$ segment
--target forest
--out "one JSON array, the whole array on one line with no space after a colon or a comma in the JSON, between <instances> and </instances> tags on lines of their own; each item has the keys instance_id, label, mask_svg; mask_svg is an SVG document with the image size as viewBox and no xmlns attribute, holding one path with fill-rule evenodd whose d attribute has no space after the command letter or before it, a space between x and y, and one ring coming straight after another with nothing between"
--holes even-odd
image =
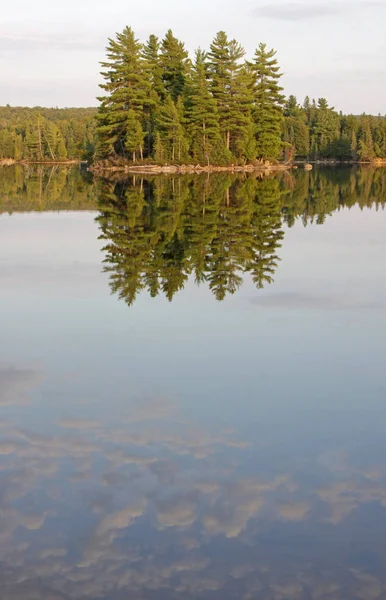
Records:
<instances>
[{"instance_id":1,"label":"forest","mask_svg":"<svg viewBox=\"0 0 386 600\"><path fill-rule=\"evenodd\" d=\"M298 100L294 95L286 98L280 82L282 75L275 51L261 42L249 59L242 45L222 31L215 36L207 52L199 48L191 58L185 46L169 29L162 40L153 34L142 44L129 26L113 38L109 39L101 74L104 80L98 108L44 108L0 107L0 160L10 159L29 162L84 160L116 165L139 162L143 164L246 165L265 161L290 163L295 159L310 161L328 160L369 162L386 158L386 116L344 115L331 107L325 98Z\"/></svg>"},{"instance_id":2,"label":"forest","mask_svg":"<svg viewBox=\"0 0 386 600\"><path fill-rule=\"evenodd\" d=\"M280 84L281 74L275 51L261 42L249 60L242 45L221 31L216 35L207 51L198 49L191 61L183 42L177 39L170 29L161 41L152 34L144 45L139 42L131 28L127 27L113 39L110 38L102 73L105 80L101 87L104 91L97 116L97 157L111 161L118 158L153 161L157 163L240 164L262 160L290 162L294 158L352 160L370 161L376 158L386 158L386 117L344 116L336 112L323 97L313 102L307 97L301 107L293 95L286 99Z\"/></svg>"},{"instance_id":3,"label":"forest","mask_svg":"<svg viewBox=\"0 0 386 600\"><path fill-rule=\"evenodd\" d=\"M95 108L70 108L66 109L34 107L34 108L5 106L0 108L0 159L12 159L16 161L37 162L60 162L70 160L91 160L93 156L95 147Z\"/></svg>"}]
</instances>

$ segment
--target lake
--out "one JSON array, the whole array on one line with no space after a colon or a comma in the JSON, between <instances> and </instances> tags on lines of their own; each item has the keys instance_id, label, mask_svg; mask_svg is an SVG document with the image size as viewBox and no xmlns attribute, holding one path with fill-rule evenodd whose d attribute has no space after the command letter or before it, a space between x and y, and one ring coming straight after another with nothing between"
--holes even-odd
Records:
<instances>
[{"instance_id":1,"label":"lake","mask_svg":"<svg viewBox=\"0 0 386 600\"><path fill-rule=\"evenodd\" d=\"M5 167L0 172L0 300L2 309L0 363L0 600L161 599L369 600L386 596L386 170L348 167L315 168L266 177L223 175L93 180L89 173L78 169Z\"/></svg>"}]
</instances>

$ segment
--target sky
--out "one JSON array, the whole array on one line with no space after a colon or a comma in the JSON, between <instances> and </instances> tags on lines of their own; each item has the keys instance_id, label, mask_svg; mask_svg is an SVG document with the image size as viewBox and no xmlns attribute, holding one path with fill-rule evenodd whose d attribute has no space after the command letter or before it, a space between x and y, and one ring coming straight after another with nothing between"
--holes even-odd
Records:
<instances>
[{"instance_id":1,"label":"sky","mask_svg":"<svg viewBox=\"0 0 386 600\"><path fill-rule=\"evenodd\" d=\"M161 37L169 27L186 45L191 53L198 47L207 48L217 31L223 30L243 44L250 57L261 41L275 49L283 72L283 84L286 95L295 94L301 102L306 97L327 97L331 105L344 112L386 114L386 37L383 32L386 19L386 0L223 0L197 0L190 2L179 0L108 0L68 0L64 3L54 3L50 0L20 0L2 5L0 16L0 105L49 106L96 106L100 80L98 61L103 60L107 39L128 25L132 26L140 40L145 41L151 32Z\"/></svg>"}]
</instances>

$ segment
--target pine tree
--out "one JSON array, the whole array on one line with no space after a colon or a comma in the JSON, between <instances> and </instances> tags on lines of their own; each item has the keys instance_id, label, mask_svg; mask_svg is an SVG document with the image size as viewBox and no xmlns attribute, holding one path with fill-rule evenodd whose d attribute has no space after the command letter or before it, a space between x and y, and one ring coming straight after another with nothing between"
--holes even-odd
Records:
<instances>
[{"instance_id":1,"label":"pine tree","mask_svg":"<svg viewBox=\"0 0 386 600\"><path fill-rule=\"evenodd\" d=\"M136 114L133 109L130 109L127 114L126 127L126 131L125 146L126 150L132 154L133 162L136 162L137 152L139 152L141 160L143 157L143 147L145 134L144 133L140 122Z\"/></svg>"},{"instance_id":2,"label":"pine tree","mask_svg":"<svg viewBox=\"0 0 386 600\"><path fill-rule=\"evenodd\" d=\"M152 89L158 94L159 98L163 98L165 95L165 89L163 81L163 72L160 57L160 43L158 37L151 33L148 40L142 49L142 56L144 63L144 68L148 73Z\"/></svg>"},{"instance_id":3,"label":"pine tree","mask_svg":"<svg viewBox=\"0 0 386 600\"><path fill-rule=\"evenodd\" d=\"M67 156L67 152L64 141L62 136L61 135L57 146L57 155L60 160L66 160Z\"/></svg>"},{"instance_id":4,"label":"pine tree","mask_svg":"<svg viewBox=\"0 0 386 600\"><path fill-rule=\"evenodd\" d=\"M104 70L102 74L106 81L101 87L107 94L100 98L101 104L99 111L97 132L99 143L99 154L103 157L113 154L125 155L125 148L127 121L127 112L132 109L140 121L142 121L144 108L149 102L149 96L151 87L148 75L145 71L141 54L142 46L136 38L134 32L130 27L126 27L122 33L117 33L116 40L110 39L107 49L107 61L101 63Z\"/></svg>"},{"instance_id":5,"label":"pine tree","mask_svg":"<svg viewBox=\"0 0 386 600\"><path fill-rule=\"evenodd\" d=\"M216 104L210 92L208 81L208 75L205 61L207 56L203 51L198 50L195 57L195 61L188 81L186 94L187 98L187 120L190 136L192 140L192 151L194 160L201 162L211 162L213 149L219 142L220 138L220 129Z\"/></svg>"},{"instance_id":6,"label":"pine tree","mask_svg":"<svg viewBox=\"0 0 386 600\"><path fill-rule=\"evenodd\" d=\"M351 158L354 160L358 159L357 158L357 146L358 148L357 140L357 136L355 130L352 130L351 141Z\"/></svg>"},{"instance_id":7,"label":"pine tree","mask_svg":"<svg viewBox=\"0 0 386 600\"><path fill-rule=\"evenodd\" d=\"M318 99L317 107L311 127L311 132L318 154L328 155L330 146L340 136L339 127L339 116L334 110L334 108L329 107L327 100L323 97Z\"/></svg>"},{"instance_id":8,"label":"pine tree","mask_svg":"<svg viewBox=\"0 0 386 600\"><path fill-rule=\"evenodd\" d=\"M217 106L219 118L220 130L223 136L228 150L235 150L237 138L247 132L250 119L251 98L248 91L249 77L248 71L240 62L246 52L236 40L229 40L225 32L219 31L210 46L210 52L208 53L211 82L211 90Z\"/></svg>"},{"instance_id":9,"label":"pine tree","mask_svg":"<svg viewBox=\"0 0 386 600\"><path fill-rule=\"evenodd\" d=\"M286 101L285 103L284 110L284 115L287 117L296 117L299 113L299 109L296 96L292 95L290 95Z\"/></svg>"},{"instance_id":10,"label":"pine tree","mask_svg":"<svg viewBox=\"0 0 386 600\"><path fill-rule=\"evenodd\" d=\"M254 111L253 115L256 126L257 156L261 159L277 159L281 151L281 130L283 118L283 113L284 97L281 93L282 89L279 84L281 76L280 69L277 62L275 50L266 50L266 44L261 43L255 52L254 59L251 65L255 75L254 96Z\"/></svg>"},{"instance_id":11,"label":"pine tree","mask_svg":"<svg viewBox=\"0 0 386 600\"><path fill-rule=\"evenodd\" d=\"M169 29L161 43L160 64L162 71L162 77L164 86L166 91L174 101L183 94L188 68L188 54L183 43L176 38L171 30Z\"/></svg>"},{"instance_id":12,"label":"pine tree","mask_svg":"<svg viewBox=\"0 0 386 600\"><path fill-rule=\"evenodd\" d=\"M154 150L154 158L157 163L162 164L167 160L166 151L159 132L157 132L155 137Z\"/></svg>"},{"instance_id":13,"label":"pine tree","mask_svg":"<svg viewBox=\"0 0 386 600\"><path fill-rule=\"evenodd\" d=\"M160 110L158 117L158 126L162 141L167 149L166 154L167 159L174 161L181 161L186 154L187 146L187 142L181 120L181 112L173 101L171 97L167 96L165 101Z\"/></svg>"},{"instance_id":14,"label":"pine tree","mask_svg":"<svg viewBox=\"0 0 386 600\"><path fill-rule=\"evenodd\" d=\"M375 158L375 155L373 139L370 122L369 118L365 117L362 120L359 143L358 152L359 159L364 162L368 162Z\"/></svg>"}]
</instances>

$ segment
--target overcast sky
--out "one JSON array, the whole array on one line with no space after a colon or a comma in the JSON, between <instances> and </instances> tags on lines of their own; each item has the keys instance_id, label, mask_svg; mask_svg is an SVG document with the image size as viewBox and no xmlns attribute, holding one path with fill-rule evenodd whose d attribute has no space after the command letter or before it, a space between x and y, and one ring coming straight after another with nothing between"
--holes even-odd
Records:
<instances>
[{"instance_id":1,"label":"overcast sky","mask_svg":"<svg viewBox=\"0 0 386 600\"><path fill-rule=\"evenodd\" d=\"M301 100L307 95L314 97L326 96L332 105L345 112L358 112L386 113L386 0L197 0L190 2L183 0L68 0L64 3L54 3L50 0L20 0L3 4L0 15L0 105L91 106L97 103L99 76L99 61L103 59L107 37L129 25L133 27L140 39L145 40L151 32L161 36L169 27L184 41L190 51L199 46L207 48L215 33L222 29L242 43L250 55L261 40L275 48L284 74L283 82L286 94L294 94Z\"/></svg>"}]
</instances>

